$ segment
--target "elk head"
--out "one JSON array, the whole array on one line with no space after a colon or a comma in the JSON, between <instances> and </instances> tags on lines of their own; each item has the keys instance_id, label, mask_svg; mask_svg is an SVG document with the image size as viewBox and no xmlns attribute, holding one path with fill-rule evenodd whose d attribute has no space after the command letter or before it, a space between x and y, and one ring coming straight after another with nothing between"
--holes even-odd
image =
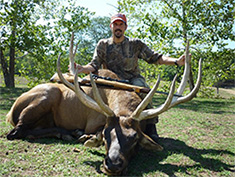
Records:
<instances>
[{"instance_id":1,"label":"elk head","mask_svg":"<svg viewBox=\"0 0 235 177\"><path fill-rule=\"evenodd\" d=\"M162 150L163 148L149 137L143 133L140 127L140 121L143 120L153 118L166 111L172 107L190 100L195 96L199 89L201 81L201 59L199 62L199 67L198 78L194 89L187 95L183 97L174 97L174 91L175 87L176 77L174 79L171 86L170 91L165 103L153 109L145 109L147 105L148 105L157 89L160 82L160 76L152 89L148 94L143 101L140 100L133 108L129 113L125 113L119 114L116 110L112 110L103 100L95 83L94 79L90 75L91 84L92 86L93 98L90 97L81 90L78 83L77 70L75 74L74 81L74 85L65 80L60 70L60 55L57 63L58 74L62 82L75 92L78 97L83 104L92 109L100 113L105 115L107 118L106 124L103 130L103 138L105 143L106 151L106 156L103 164L105 172L109 175L120 175L124 173L127 166L130 158L133 153L136 152L137 145L141 145L145 148L153 150ZM182 94L184 90L188 78L189 68L189 56L186 51L186 63L185 67L184 76L181 82L180 86L177 91L178 94Z\"/></svg>"}]
</instances>

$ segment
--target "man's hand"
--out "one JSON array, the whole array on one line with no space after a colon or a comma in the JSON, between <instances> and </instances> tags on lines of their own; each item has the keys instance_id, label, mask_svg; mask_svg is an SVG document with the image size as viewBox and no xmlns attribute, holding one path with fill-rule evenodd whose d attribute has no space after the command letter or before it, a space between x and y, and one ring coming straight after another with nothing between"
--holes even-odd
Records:
<instances>
[{"instance_id":1,"label":"man's hand","mask_svg":"<svg viewBox=\"0 0 235 177\"><path fill-rule=\"evenodd\" d=\"M176 60L178 61L176 61L179 66L181 66L185 65L185 61L186 57L185 54L181 56ZM191 54L189 54L190 59L191 58Z\"/></svg>"},{"instance_id":2,"label":"man's hand","mask_svg":"<svg viewBox=\"0 0 235 177\"><path fill-rule=\"evenodd\" d=\"M83 73L84 69L85 68L81 65L76 63L74 63L74 68L78 70L78 73Z\"/></svg>"},{"instance_id":3,"label":"man's hand","mask_svg":"<svg viewBox=\"0 0 235 177\"><path fill-rule=\"evenodd\" d=\"M75 70L78 69L78 73L82 73L84 69L82 65L75 63L74 64L74 68ZM68 65L68 69L70 72L71 68L70 65Z\"/></svg>"},{"instance_id":4,"label":"man's hand","mask_svg":"<svg viewBox=\"0 0 235 177\"><path fill-rule=\"evenodd\" d=\"M93 72L96 70L89 64L85 65L81 65L76 63L74 63L74 68L78 70L78 74L81 73L90 74L88 73ZM71 69L69 64L68 67L69 72Z\"/></svg>"}]
</instances>

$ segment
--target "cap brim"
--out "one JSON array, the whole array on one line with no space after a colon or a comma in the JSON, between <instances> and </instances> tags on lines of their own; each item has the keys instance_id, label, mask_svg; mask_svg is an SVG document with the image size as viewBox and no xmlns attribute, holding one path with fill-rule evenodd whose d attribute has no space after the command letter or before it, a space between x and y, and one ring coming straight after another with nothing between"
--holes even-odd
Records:
<instances>
[{"instance_id":1,"label":"cap brim","mask_svg":"<svg viewBox=\"0 0 235 177\"><path fill-rule=\"evenodd\" d=\"M111 23L114 23L116 21L121 21L125 23L127 23L121 18L116 18L112 20Z\"/></svg>"}]
</instances>

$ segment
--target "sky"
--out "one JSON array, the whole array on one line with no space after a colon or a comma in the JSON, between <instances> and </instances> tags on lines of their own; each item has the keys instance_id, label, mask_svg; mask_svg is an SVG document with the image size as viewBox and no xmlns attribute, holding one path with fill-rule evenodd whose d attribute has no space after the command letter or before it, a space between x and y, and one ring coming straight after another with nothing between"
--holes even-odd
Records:
<instances>
[{"instance_id":1,"label":"sky","mask_svg":"<svg viewBox=\"0 0 235 177\"><path fill-rule=\"evenodd\" d=\"M88 8L88 10L92 12L96 12L96 16L110 16L116 13L117 13L117 11L114 6L117 6L117 0L78 0L77 3L77 4L86 8Z\"/></svg>"}]
</instances>

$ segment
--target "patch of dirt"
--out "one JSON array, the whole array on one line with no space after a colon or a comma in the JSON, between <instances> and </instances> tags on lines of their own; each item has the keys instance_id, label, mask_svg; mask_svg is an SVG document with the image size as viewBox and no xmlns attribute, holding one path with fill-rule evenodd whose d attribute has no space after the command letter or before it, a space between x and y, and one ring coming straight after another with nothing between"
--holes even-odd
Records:
<instances>
[{"instance_id":1,"label":"patch of dirt","mask_svg":"<svg viewBox=\"0 0 235 177\"><path fill-rule=\"evenodd\" d=\"M229 99L231 99L235 97L235 88L219 88L219 94L217 95L217 89L214 87L213 87L215 95L216 95L222 98Z\"/></svg>"},{"instance_id":2,"label":"patch of dirt","mask_svg":"<svg viewBox=\"0 0 235 177\"><path fill-rule=\"evenodd\" d=\"M226 92L230 94L235 95L235 90L231 89L227 89L221 88L218 90Z\"/></svg>"}]
</instances>

